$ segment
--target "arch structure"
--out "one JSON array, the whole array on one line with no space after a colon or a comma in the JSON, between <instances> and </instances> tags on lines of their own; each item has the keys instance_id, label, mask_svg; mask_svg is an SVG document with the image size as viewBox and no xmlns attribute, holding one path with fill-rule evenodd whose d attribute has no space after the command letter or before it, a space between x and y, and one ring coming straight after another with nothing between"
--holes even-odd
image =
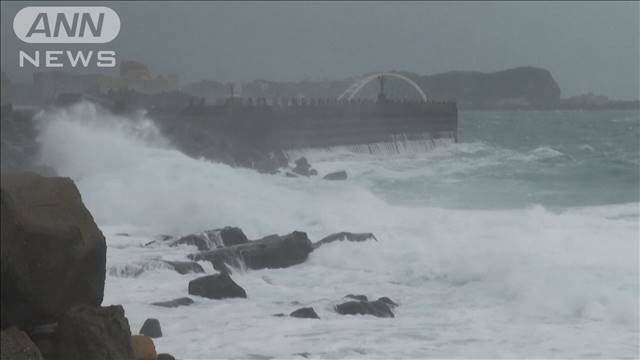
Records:
<instances>
[{"instance_id":1,"label":"arch structure","mask_svg":"<svg viewBox=\"0 0 640 360\"><path fill-rule=\"evenodd\" d=\"M355 82L341 94L338 98L338 100L346 99L350 100L365 86L370 82L377 78L381 76L385 76L394 77L402 80L408 83L418 92L421 97L423 101L427 102L428 100L426 95L417 83L405 76L397 73L387 72L381 72L379 73L375 73L360 79Z\"/></svg>"}]
</instances>

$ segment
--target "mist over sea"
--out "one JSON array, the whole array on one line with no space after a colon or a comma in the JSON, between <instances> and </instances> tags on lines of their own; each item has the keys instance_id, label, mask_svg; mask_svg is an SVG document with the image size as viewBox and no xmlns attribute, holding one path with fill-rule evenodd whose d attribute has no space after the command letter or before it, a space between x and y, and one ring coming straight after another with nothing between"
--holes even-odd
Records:
<instances>
[{"instance_id":1,"label":"mist over sea","mask_svg":"<svg viewBox=\"0 0 640 360\"><path fill-rule=\"evenodd\" d=\"M243 358L302 358L301 352L313 358L400 358L503 357L586 358L639 357L639 320L640 114L636 111L464 111L459 113L459 143L442 145L428 151L364 154L341 149L296 151L291 157L305 155L320 174L346 169L350 179L331 183L318 178L286 178L191 158L175 150L143 113L127 119L105 113L86 102L67 109L38 115L43 162L75 180L86 204L107 238L107 277L104 304L123 304L133 332L138 330L146 318L159 318L164 336L154 341L159 352L169 352L182 359ZM194 305L172 309L152 306L152 302L187 296L187 283L201 274L181 275L157 265L156 259L185 260L195 247L142 247L160 233L177 236L225 226L240 226L250 239L302 230L314 241L337 231L374 232L379 242L329 244L312 253L306 263L286 269L234 272L234 280L248 291L248 299L211 300L197 297ZM400 304L393 319L338 315L330 309L347 293L376 297L387 296ZM288 313L302 306L313 306L322 320L272 317L273 313ZM208 273L215 272L209 263L201 263Z\"/></svg>"}]
</instances>

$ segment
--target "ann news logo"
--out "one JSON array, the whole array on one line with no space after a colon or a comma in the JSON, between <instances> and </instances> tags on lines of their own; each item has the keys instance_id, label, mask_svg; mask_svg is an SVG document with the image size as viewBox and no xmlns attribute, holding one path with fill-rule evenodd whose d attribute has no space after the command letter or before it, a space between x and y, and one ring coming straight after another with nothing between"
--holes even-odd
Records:
<instances>
[{"instance_id":1,"label":"ann news logo","mask_svg":"<svg viewBox=\"0 0 640 360\"><path fill-rule=\"evenodd\" d=\"M25 43L36 44L105 44L116 38L120 30L120 19L116 12L107 7L27 7L20 10L14 18L13 27L16 36ZM24 68L27 63L34 67L61 68L66 66L75 67L88 67L94 64L98 67L116 67L116 52L111 50L48 50L19 51L19 66Z\"/></svg>"}]
</instances>

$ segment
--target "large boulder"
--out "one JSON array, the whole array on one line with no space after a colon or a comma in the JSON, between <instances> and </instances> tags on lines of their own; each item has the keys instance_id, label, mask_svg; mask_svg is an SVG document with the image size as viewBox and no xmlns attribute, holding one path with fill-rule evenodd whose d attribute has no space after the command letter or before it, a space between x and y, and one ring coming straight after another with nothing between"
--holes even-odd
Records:
<instances>
[{"instance_id":1,"label":"large boulder","mask_svg":"<svg viewBox=\"0 0 640 360\"><path fill-rule=\"evenodd\" d=\"M153 338L157 338L162 337L162 332L159 320L154 318L150 318L145 321L140 330L139 334L147 336Z\"/></svg>"},{"instance_id":2,"label":"large boulder","mask_svg":"<svg viewBox=\"0 0 640 360\"><path fill-rule=\"evenodd\" d=\"M212 299L237 298L246 298L247 296L245 290L233 281L227 273L218 274L210 275L198 278L189 282L188 291L190 295L194 295L201 296Z\"/></svg>"},{"instance_id":3,"label":"large boulder","mask_svg":"<svg viewBox=\"0 0 640 360\"><path fill-rule=\"evenodd\" d=\"M275 235L271 235L259 240L251 241L245 244L232 246L195 254L188 256L193 260L198 261L205 260L210 261L218 271L229 272L225 265L226 264L239 268L245 266L250 269L279 268L284 268L305 262L308 257L309 253L313 250L313 246L306 233L295 231L287 235L281 236Z\"/></svg>"},{"instance_id":4,"label":"large boulder","mask_svg":"<svg viewBox=\"0 0 640 360\"><path fill-rule=\"evenodd\" d=\"M131 345L133 350L134 360L156 360L157 356L155 346L151 338L146 336L139 335L135 335L131 337Z\"/></svg>"},{"instance_id":5,"label":"large boulder","mask_svg":"<svg viewBox=\"0 0 640 360\"><path fill-rule=\"evenodd\" d=\"M69 309L59 320L57 329L59 358L67 360L133 360L134 356L131 341L130 327L122 306L94 307L83 305L77 305Z\"/></svg>"},{"instance_id":6,"label":"large boulder","mask_svg":"<svg viewBox=\"0 0 640 360\"><path fill-rule=\"evenodd\" d=\"M0 332L0 360L41 360L43 359L39 349L36 346L26 334L15 327L12 327Z\"/></svg>"},{"instance_id":7,"label":"large boulder","mask_svg":"<svg viewBox=\"0 0 640 360\"><path fill-rule=\"evenodd\" d=\"M106 250L105 238L96 225L93 218L82 202L80 194L71 179L60 177L45 177L32 173L2 174L1 181L1 238L1 315L2 329L14 325L25 327L46 322L65 312L73 304L101 305L103 297L105 274Z\"/></svg>"},{"instance_id":8,"label":"large boulder","mask_svg":"<svg viewBox=\"0 0 640 360\"><path fill-rule=\"evenodd\" d=\"M227 227L220 229L208 230L198 234L191 234L183 237L170 243L170 246L175 246L183 244L196 246L201 251L211 250L216 248L241 244L248 242L247 238L240 228L234 227Z\"/></svg>"},{"instance_id":9,"label":"large boulder","mask_svg":"<svg viewBox=\"0 0 640 360\"><path fill-rule=\"evenodd\" d=\"M344 232L340 232L329 235L313 244L314 249L315 249L323 245L338 241L361 242L371 240L377 241L377 239L373 233L358 233Z\"/></svg>"}]
</instances>

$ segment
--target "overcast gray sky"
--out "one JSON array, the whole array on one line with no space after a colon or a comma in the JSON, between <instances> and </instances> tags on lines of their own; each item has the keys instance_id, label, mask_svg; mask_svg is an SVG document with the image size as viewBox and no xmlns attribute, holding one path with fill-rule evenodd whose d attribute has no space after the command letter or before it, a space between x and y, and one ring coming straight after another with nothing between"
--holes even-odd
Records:
<instances>
[{"instance_id":1,"label":"overcast gray sky","mask_svg":"<svg viewBox=\"0 0 640 360\"><path fill-rule=\"evenodd\" d=\"M147 63L154 73L177 72L182 84L202 78L224 81L330 79L336 79L378 70L403 70L426 74L458 70L494 71L525 65L548 68L560 85L564 97L593 91L616 98L638 98L640 77L640 8L637 2L497 3L397 2L141 2L118 3L103 3L119 13L122 24L120 35L113 42L84 48L116 50L119 60L134 59ZM35 49L19 41L12 30L13 16L29 2L13 3L2 1L2 69L13 79L30 80L30 73L17 67L18 50ZM41 49L75 49L64 45L50 45ZM73 6L96 5L94 2L73 2ZM50 6L66 3L51 1L44 4Z\"/></svg>"}]
</instances>

